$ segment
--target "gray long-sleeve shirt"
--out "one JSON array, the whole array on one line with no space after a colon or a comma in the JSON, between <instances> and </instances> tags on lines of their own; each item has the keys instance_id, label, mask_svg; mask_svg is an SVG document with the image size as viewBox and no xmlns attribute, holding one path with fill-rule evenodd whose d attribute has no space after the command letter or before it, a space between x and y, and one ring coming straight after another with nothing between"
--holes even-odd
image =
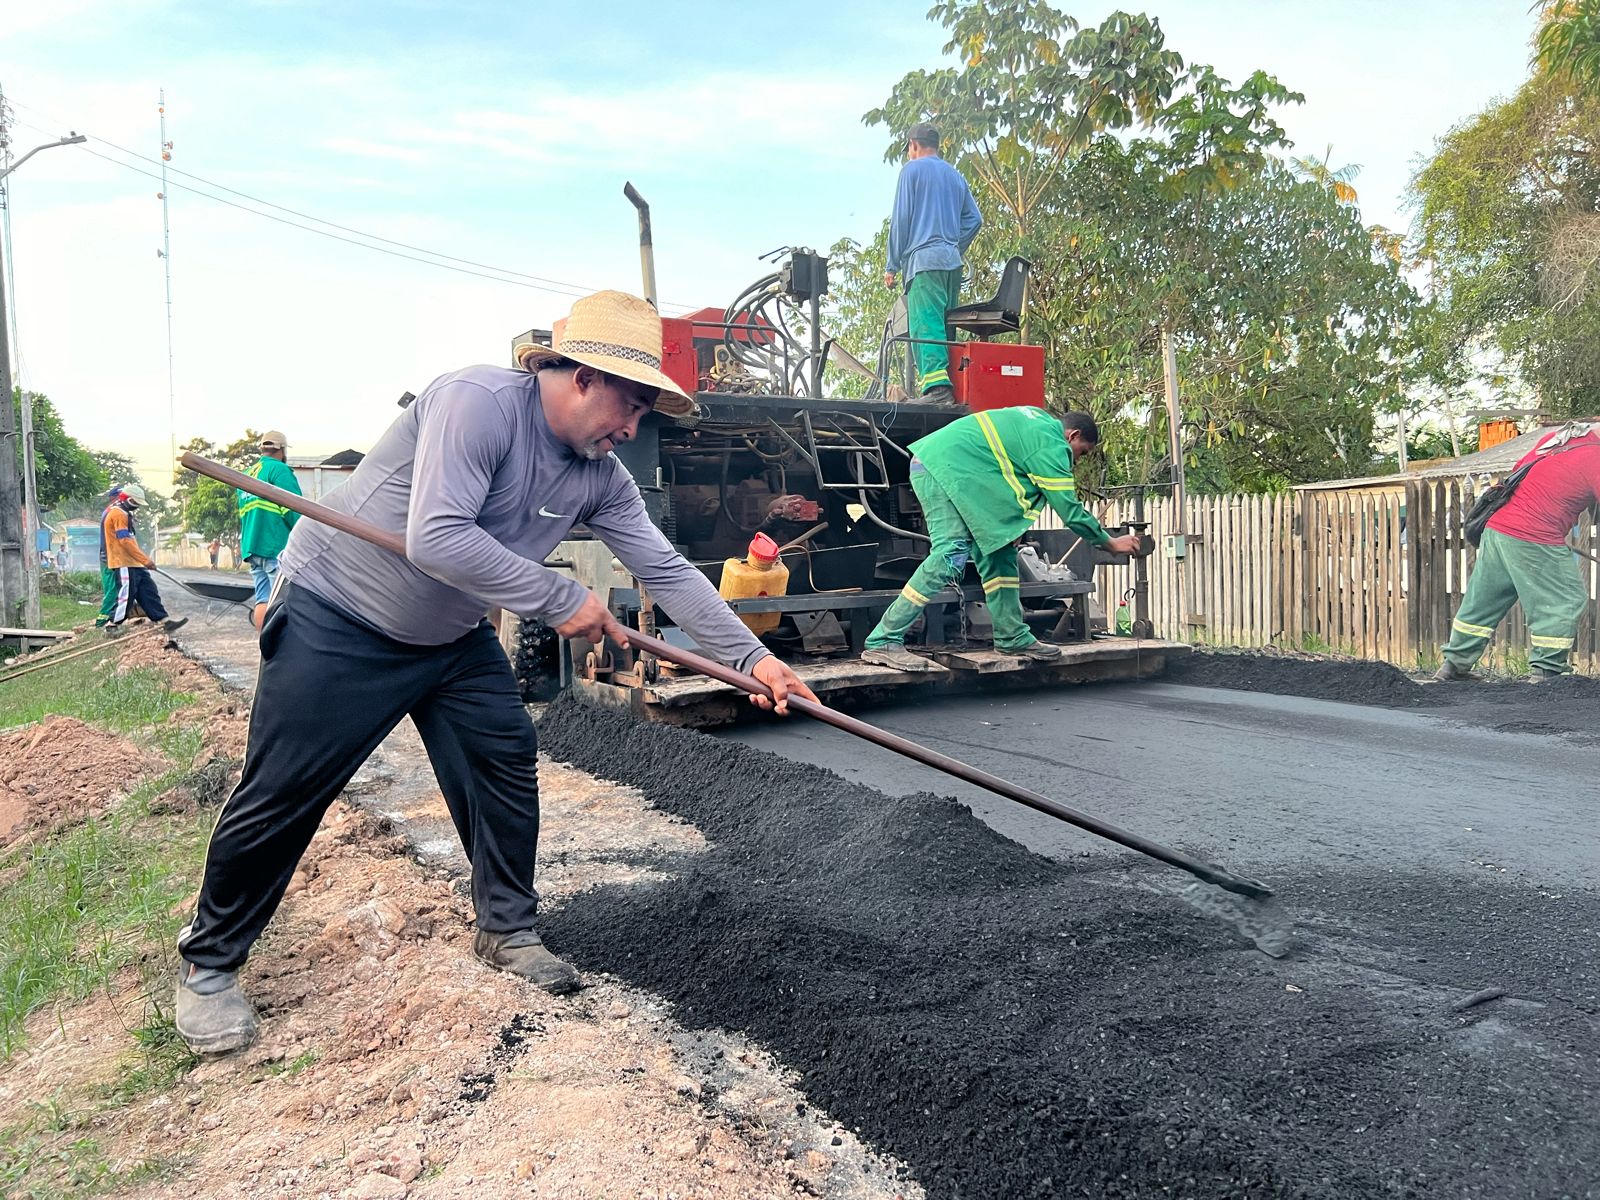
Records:
<instances>
[{"instance_id":1,"label":"gray long-sleeve shirt","mask_svg":"<svg viewBox=\"0 0 1600 1200\"><path fill-rule=\"evenodd\" d=\"M683 559L648 518L639 490L624 466L611 455L593 462L576 454L553 434L544 418L536 375L489 366L474 366L439 378L391 425L345 484L323 501L329 506L406 537L406 559L314 521L300 521L279 560L284 576L401 642L433 646L457 639L476 625L491 605L556 626L576 613L587 595L583 585L540 564L577 523L587 525L707 654L745 671L768 653L696 568Z\"/></svg>"}]
</instances>

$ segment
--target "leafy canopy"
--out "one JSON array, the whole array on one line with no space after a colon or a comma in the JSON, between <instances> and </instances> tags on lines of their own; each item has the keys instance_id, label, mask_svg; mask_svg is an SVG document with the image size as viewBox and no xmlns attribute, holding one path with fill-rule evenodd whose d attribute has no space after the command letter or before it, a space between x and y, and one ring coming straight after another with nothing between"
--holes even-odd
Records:
<instances>
[{"instance_id":1,"label":"leafy canopy","mask_svg":"<svg viewBox=\"0 0 1600 1200\"><path fill-rule=\"evenodd\" d=\"M1037 0L944 0L928 13L952 31L946 49L961 65L907 74L865 122L890 127L889 160L898 157L905 129L925 118L941 126L945 156L968 177L987 223L968 256L970 295L987 295L1005 258L1019 253L1033 261L1024 338L1047 347L1047 395L1057 408L1092 408L1106 431L1107 470L1114 482L1158 480L1166 475L1161 345L1166 336L1177 346L1182 386L1183 439L1192 479L1203 488L1259 488L1365 469L1376 409L1396 404L1410 354L1403 334L1416 298L1401 277L1393 245L1362 226L1347 171L1292 169L1277 157L1289 144L1273 110L1303 98L1260 70L1237 85L1168 48L1158 21L1142 14L1114 13L1093 30ZM834 247L833 325L854 349L875 346L894 296L879 285L885 232L865 247L849 240Z\"/></svg>"}]
</instances>

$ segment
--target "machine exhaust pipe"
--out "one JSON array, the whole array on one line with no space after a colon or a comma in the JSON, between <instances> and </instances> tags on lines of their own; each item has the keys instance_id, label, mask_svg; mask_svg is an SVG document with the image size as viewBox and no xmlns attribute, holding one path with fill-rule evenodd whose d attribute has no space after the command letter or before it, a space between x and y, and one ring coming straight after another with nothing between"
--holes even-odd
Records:
<instances>
[{"instance_id":1,"label":"machine exhaust pipe","mask_svg":"<svg viewBox=\"0 0 1600 1200\"><path fill-rule=\"evenodd\" d=\"M644 298L659 311L649 204L630 182L625 182L624 194L637 210L638 215L641 264Z\"/></svg>"}]
</instances>

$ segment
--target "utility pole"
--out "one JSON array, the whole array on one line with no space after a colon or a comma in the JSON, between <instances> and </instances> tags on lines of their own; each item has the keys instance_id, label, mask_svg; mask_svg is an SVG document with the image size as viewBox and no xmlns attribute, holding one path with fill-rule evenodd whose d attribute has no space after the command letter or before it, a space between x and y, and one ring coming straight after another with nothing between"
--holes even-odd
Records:
<instances>
[{"instance_id":1,"label":"utility pole","mask_svg":"<svg viewBox=\"0 0 1600 1200\"><path fill-rule=\"evenodd\" d=\"M10 257L0 264L0 620L12 625L39 626L37 556L32 543L37 516L33 484L31 422L31 406L25 396L23 410L23 456L27 483L18 480L17 461L18 430L13 395L9 318L5 283ZM85 142L86 136L74 134L37 147L0 168L0 184L29 158L45 149ZM0 155L9 160L10 138L4 111L0 106Z\"/></svg>"},{"instance_id":2,"label":"utility pole","mask_svg":"<svg viewBox=\"0 0 1600 1200\"><path fill-rule=\"evenodd\" d=\"M1168 431L1168 451L1170 460L1175 533L1182 554L1174 553L1173 562L1177 583L1179 638L1186 637L1190 626L1185 584L1185 566L1188 561L1185 463L1182 444L1179 390L1175 344L1170 328L1164 324L1162 330L1164 392Z\"/></svg>"},{"instance_id":3,"label":"utility pole","mask_svg":"<svg viewBox=\"0 0 1600 1200\"><path fill-rule=\"evenodd\" d=\"M6 310L5 273L0 269L0 622L13 626L23 625L26 561L22 512L22 490L17 470L15 411L13 403Z\"/></svg>"}]
</instances>

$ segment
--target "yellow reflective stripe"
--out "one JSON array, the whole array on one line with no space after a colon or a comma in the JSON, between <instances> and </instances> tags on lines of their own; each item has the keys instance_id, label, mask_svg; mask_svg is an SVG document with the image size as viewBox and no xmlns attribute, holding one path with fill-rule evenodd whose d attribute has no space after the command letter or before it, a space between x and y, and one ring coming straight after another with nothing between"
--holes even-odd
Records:
<instances>
[{"instance_id":1,"label":"yellow reflective stripe","mask_svg":"<svg viewBox=\"0 0 1600 1200\"><path fill-rule=\"evenodd\" d=\"M1021 485L992 420L989 412L980 412L974 415L1001 470L1002 475L1013 491L1022 510L1026 514L1029 508L1025 490Z\"/></svg>"},{"instance_id":2,"label":"yellow reflective stripe","mask_svg":"<svg viewBox=\"0 0 1600 1200\"><path fill-rule=\"evenodd\" d=\"M290 510L286 507L258 498L254 498L249 501L240 505L239 512L241 516L251 511L260 510L270 512L279 515L287 514Z\"/></svg>"},{"instance_id":3,"label":"yellow reflective stripe","mask_svg":"<svg viewBox=\"0 0 1600 1200\"><path fill-rule=\"evenodd\" d=\"M995 577L983 582L983 589L986 594L992 594L996 591L1006 588L1017 588L1020 584L1020 577Z\"/></svg>"},{"instance_id":4,"label":"yellow reflective stripe","mask_svg":"<svg viewBox=\"0 0 1600 1200\"><path fill-rule=\"evenodd\" d=\"M1545 649L1571 649L1575 643L1575 638L1570 638L1530 635L1529 641L1532 646Z\"/></svg>"},{"instance_id":5,"label":"yellow reflective stripe","mask_svg":"<svg viewBox=\"0 0 1600 1200\"><path fill-rule=\"evenodd\" d=\"M1459 620L1452 620L1452 628L1466 635L1480 637L1492 637L1495 630L1491 627L1485 627L1466 623Z\"/></svg>"},{"instance_id":6,"label":"yellow reflective stripe","mask_svg":"<svg viewBox=\"0 0 1600 1200\"><path fill-rule=\"evenodd\" d=\"M1075 489L1075 480L1072 476L1064 477L1046 477L1029 473L1028 477L1037 485L1054 489Z\"/></svg>"},{"instance_id":7,"label":"yellow reflective stripe","mask_svg":"<svg viewBox=\"0 0 1600 1200\"><path fill-rule=\"evenodd\" d=\"M903 587L901 597L913 604L919 607L925 607L929 602L928 598L915 590L908 584Z\"/></svg>"}]
</instances>

